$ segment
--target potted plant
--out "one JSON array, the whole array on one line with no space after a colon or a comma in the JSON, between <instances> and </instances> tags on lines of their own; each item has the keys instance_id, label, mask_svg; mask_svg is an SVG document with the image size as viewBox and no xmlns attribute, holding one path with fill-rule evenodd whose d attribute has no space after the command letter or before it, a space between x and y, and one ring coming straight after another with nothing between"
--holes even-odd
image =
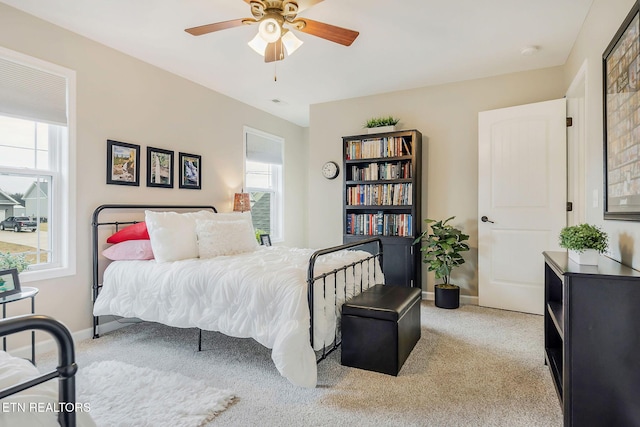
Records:
<instances>
[{"instance_id":1,"label":"potted plant","mask_svg":"<svg viewBox=\"0 0 640 427\"><path fill-rule=\"evenodd\" d=\"M460 252L469 251L469 245L464 242L470 239L468 235L464 234L458 229L449 224L447 224L456 217L451 217L443 221L428 219L424 220L430 227L431 231L425 230L413 243L422 242L423 262L428 265L428 270L435 272L436 279L443 279L443 283L438 283L434 285L435 305L441 308L459 308L460 287L449 282L451 271L456 267L462 265L465 261Z\"/></svg>"},{"instance_id":2,"label":"potted plant","mask_svg":"<svg viewBox=\"0 0 640 427\"><path fill-rule=\"evenodd\" d=\"M391 116L386 117L382 117L372 118L368 120L363 126L368 129L368 133L373 133L392 132L396 130L395 126L400 120Z\"/></svg>"},{"instance_id":3,"label":"potted plant","mask_svg":"<svg viewBox=\"0 0 640 427\"><path fill-rule=\"evenodd\" d=\"M580 264L589 265L598 265L598 254L606 252L608 245L608 235L596 226L584 223L572 226L564 227L561 231L559 237L559 243L561 247L568 249L568 255L570 259Z\"/></svg>"}]
</instances>

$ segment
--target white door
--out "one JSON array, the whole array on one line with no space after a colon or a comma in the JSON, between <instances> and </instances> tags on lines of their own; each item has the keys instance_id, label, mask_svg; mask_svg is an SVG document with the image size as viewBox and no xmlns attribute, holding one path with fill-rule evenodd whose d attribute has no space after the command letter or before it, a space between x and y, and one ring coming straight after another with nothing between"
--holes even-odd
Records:
<instances>
[{"instance_id":1,"label":"white door","mask_svg":"<svg viewBox=\"0 0 640 427\"><path fill-rule=\"evenodd\" d=\"M478 236L479 304L483 306L539 314L544 312L544 273L542 251L559 250L558 235L566 223L566 102L561 99L479 113L479 191Z\"/></svg>"}]
</instances>

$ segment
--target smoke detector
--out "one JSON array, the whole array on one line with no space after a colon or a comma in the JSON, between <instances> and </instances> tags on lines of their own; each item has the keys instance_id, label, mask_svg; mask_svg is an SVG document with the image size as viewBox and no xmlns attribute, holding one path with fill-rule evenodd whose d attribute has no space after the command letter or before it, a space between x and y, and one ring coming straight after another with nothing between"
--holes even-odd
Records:
<instances>
[{"instance_id":1,"label":"smoke detector","mask_svg":"<svg viewBox=\"0 0 640 427\"><path fill-rule=\"evenodd\" d=\"M521 55L526 56L531 56L537 53L539 49L537 46L524 46L520 51Z\"/></svg>"}]
</instances>

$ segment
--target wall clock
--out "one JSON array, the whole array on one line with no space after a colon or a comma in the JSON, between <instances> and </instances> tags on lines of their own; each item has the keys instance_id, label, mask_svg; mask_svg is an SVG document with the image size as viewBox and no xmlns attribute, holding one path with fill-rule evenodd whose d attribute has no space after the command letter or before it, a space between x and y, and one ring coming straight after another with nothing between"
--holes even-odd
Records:
<instances>
[{"instance_id":1,"label":"wall clock","mask_svg":"<svg viewBox=\"0 0 640 427\"><path fill-rule=\"evenodd\" d=\"M323 165L322 169L322 173L325 178L330 179L334 179L338 176L339 172L339 168L338 164L332 161L328 161Z\"/></svg>"}]
</instances>

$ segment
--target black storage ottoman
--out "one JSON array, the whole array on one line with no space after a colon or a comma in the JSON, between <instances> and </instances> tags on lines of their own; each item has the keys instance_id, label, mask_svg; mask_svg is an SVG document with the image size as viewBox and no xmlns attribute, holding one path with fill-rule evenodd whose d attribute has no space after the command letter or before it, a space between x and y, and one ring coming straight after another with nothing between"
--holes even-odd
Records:
<instances>
[{"instance_id":1,"label":"black storage ottoman","mask_svg":"<svg viewBox=\"0 0 640 427\"><path fill-rule=\"evenodd\" d=\"M421 289L401 286L379 285L372 287L342 305L341 327L342 331L341 360L342 365L398 376L399 372L421 335L420 314Z\"/></svg>"}]
</instances>

